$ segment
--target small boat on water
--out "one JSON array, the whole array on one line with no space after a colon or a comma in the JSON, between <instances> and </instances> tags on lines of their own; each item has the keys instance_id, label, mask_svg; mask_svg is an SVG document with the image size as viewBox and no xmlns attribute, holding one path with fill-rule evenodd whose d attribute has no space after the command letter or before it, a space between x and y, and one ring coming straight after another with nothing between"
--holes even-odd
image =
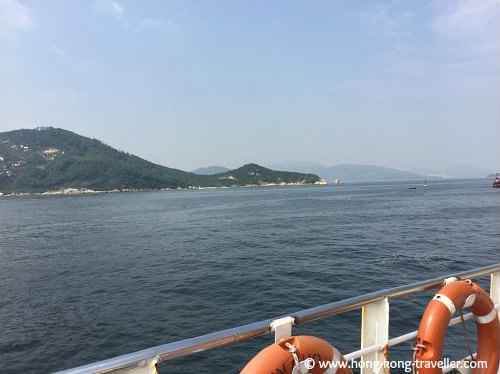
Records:
<instances>
[{"instance_id":1,"label":"small boat on water","mask_svg":"<svg viewBox=\"0 0 500 374\"><path fill-rule=\"evenodd\" d=\"M427 181L425 178L423 185L423 187L428 187Z\"/></svg>"},{"instance_id":2,"label":"small boat on water","mask_svg":"<svg viewBox=\"0 0 500 374\"><path fill-rule=\"evenodd\" d=\"M500 188L500 181L498 173L497 172L496 177L492 185L493 188Z\"/></svg>"},{"instance_id":3,"label":"small boat on water","mask_svg":"<svg viewBox=\"0 0 500 374\"><path fill-rule=\"evenodd\" d=\"M336 178L333 183L335 186L342 186L343 184L343 183L340 179Z\"/></svg>"}]
</instances>

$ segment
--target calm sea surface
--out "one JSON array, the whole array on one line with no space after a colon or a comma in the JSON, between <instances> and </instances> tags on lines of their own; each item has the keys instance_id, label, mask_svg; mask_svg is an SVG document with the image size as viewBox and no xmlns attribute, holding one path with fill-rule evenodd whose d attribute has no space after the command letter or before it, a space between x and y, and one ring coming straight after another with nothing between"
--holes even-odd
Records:
<instances>
[{"instance_id":1,"label":"calm sea surface","mask_svg":"<svg viewBox=\"0 0 500 374\"><path fill-rule=\"evenodd\" d=\"M232 189L95 195L91 196L45 196L25 198L0 198L0 373L47 373L173 341L277 316L372 291L500 262L500 191L490 187L491 180L434 181L429 188L408 189L411 183L360 183L338 188L320 187ZM234 373L238 371L258 351L274 341L271 335L199 354L161 365L164 372ZM317 335L328 340L345 353L359 348L359 311L357 311L297 327L296 333ZM421 296L395 300L391 305L391 336L418 328L420 317L432 293ZM466 355L460 327L454 327L447 338L447 354L456 358ZM408 343L390 352L397 357L412 359Z\"/></svg>"}]
</instances>

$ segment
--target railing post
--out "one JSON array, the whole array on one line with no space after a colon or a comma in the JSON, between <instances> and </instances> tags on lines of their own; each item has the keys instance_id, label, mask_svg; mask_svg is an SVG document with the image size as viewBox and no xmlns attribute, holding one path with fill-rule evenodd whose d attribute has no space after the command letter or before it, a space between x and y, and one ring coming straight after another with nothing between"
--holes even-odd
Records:
<instances>
[{"instance_id":1,"label":"railing post","mask_svg":"<svg viewBox=\"0 0 500 374\"><path fill-rule=\"evenodd\" d=\"M281 340L292 336L292 327L295 323L295 318L288 316L275 320L273 320L270 325L271 332L275 332L275 344Z\"/></svg>"},{"instance_id":2,"label":"railing post","mask_svg":"<svg viewBox=\"0 0 500 374\"><path fill-rule=\"evenodd\" d=\"M116 373L131 374L158 374L158 358L152 358L150 359L144 360L140 362L134 367L129 367L112 371Z\"/></svg>"},{"instance_id":3,"label":"railing post","mask_svg":"<svg viewBox=\"0 0 500 374\"><path fill-rule=\"evenodd\" d=\"M495 305L496 305L500 304L500 271L495 272L491 273L490 288L490 297ZM500 374L500 366L497 372L499 374ZM500 309L498 313L500 319Z\"/></svg>"},{"instance_id":4,"label":"railing post","mask_svg":"<svg viewBox=\"0 0 500 374\"><path fill-rule=\"evenodd\" d=\"M491 273L490 292L490 296L494 304L496 305L500 303L500 271L496 271L498 272Z\"/></svg>"},{"instance_id":5,"label":"railing post","mask_svg":"<svg viewBox=\"0 0 500 374\"><path fill-rule=\"evenodd\" d=\"M389 373L389 368L386 363L387 359L386 354L387 354L389 333L389 299L386 297L379 301L364 305L362 309L361 349L374 345L382 347L379 351L361 356L361 374L372 374Z\"/></svg>"}]
</instances>

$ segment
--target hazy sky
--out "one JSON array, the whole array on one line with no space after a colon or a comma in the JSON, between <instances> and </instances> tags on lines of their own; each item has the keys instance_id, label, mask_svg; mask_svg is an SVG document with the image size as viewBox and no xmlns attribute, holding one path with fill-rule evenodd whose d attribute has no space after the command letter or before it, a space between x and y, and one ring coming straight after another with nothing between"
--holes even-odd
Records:
<instances>
[{"instance_id":1,"label":"hazy sky","mask_svg":"<svg viewBox=\"0 0 500 374\"><path fill-rule=\"evenodd\" d=\"M59 127L102 140L110 145L164 165L188 170L213 164L234 167L250 162L265 164L308 160L330 165L341 163L366 163L405 169L420 167L440 168L466 164L493 170L500 170L500 0L452 1L297 1L227 1L223 0L173 1L22 1L0 0L0 131L43 126Z\"/></svg>"}]
</instances>

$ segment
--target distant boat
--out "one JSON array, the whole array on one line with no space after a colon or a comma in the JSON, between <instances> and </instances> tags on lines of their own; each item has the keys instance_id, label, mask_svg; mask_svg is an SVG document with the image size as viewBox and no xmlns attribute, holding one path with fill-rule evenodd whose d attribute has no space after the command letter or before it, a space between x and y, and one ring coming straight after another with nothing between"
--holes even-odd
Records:
<instances>
[{"instance_id":1,"label":"distant boat","mask_svg":"<svg viewBox=\"0 0 500 374\"><path fill-rule=\"evenodd\" d=\"M493 188L500 188L500 181L498 173L497 172L496 177L492 185Z\"/></svg>"},{"instance_id":2,"label":"distant boat","mask_svg":"<svg viewBox=\"0 0 500 374\"><path fill-rule=\"evenodd\" d=\"M342 183L344 182L340 181L340 179L336 178L333 183L335 186L340 186L344 184Z\"/></svg>"},{"instance_id":3,"label":"distant boat","mask_svg":"<svg viewBox=\"0 0 500 374\"><path fill-rule=\"evenodd\" d=\"M423 185L423 187L428 187L427 181L425 178Z\"/></svg>"}]
</instances>

